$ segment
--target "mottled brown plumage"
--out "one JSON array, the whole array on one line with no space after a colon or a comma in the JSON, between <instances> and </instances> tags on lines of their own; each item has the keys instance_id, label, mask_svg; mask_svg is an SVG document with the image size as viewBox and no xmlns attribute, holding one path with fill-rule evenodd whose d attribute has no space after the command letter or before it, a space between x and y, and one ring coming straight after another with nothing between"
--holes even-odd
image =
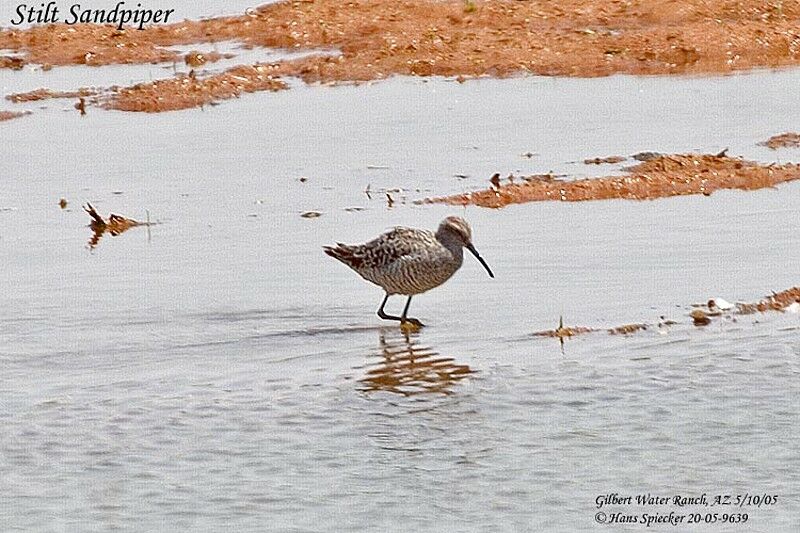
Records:
<instances>
[{"instance_id":1,"label":"mottled brown plumage","mask_svg":"<svg viewBox=\"0 0 800 533\"><path fill-rule=\"evenodd\" d=\"M494 277L488 266L472 245L471 229L467 222L460 217L450 216L443 221L436 232L411 228L397 227L369 242L359 245L350 245L339 243L334 247L324 247L325 253L350 267L365 279L383 288L387 293L377 313L382 318L422 325L418 320L406 316L412 295L423 293L444 283L459 269L463 261L463 248L470 250L486 269L490 276ZM399 317L387 315L383 310L389 296L395 294L409 295L403 314Z\"/></svg>"}]
</instances>

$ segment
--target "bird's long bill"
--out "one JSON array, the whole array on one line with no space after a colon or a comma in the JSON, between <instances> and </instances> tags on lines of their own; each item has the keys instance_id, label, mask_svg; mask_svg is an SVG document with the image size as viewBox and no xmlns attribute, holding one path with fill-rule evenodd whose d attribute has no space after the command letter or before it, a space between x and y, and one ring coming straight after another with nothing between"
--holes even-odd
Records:
<instances>
[{"instance_id":1,"label":"bird's long bill","mask_svg":"<svg viewBox=\"0 0 800 533\"><path fill-rule=\"evenodd\" d=\"M475 256L477 260L481 263L488 273L490 277L494 278L494 275L490 268L483 258L479 254L473 245L469 244L466 248Z\"/></svg>"}]
</instances>

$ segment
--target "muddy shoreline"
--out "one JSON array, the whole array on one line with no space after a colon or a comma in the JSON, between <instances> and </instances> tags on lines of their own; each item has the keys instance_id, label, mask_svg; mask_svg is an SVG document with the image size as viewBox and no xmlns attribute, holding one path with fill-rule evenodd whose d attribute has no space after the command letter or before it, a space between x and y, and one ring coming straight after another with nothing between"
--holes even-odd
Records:
<instances>
[{"instance_id":1,"label":"muddy shoreline","mask_svg":"<svg viewBox=\"0 0 800 533\"><path fill-rule=\"evenodd\" d=\"M181 61L182 56L164 47L235 40L248 47L340 51L339 57L313 56L266 65L241 65L216 76L244 78L242 91L287 88L274 81L264 82L262 69L268 68L271 78L296 77L310 83L362 82L396 75L456 77L462 79L481 76L504 77L528 74L551 76L595 77L616 74L721 74L756 68L800 65L800 2L786 2L775 5L751 0L710 6L699 0L683 0L666 5L654 0L631 3L570 0L565 2L457 1L388 3L372 0L345 3L329 0L268 4L241 15L149 27L141 31L96 25L52 25L0 32L0 49L15 51L15 56L0 56L0 68L21 68L29 62L48 69L63 65L104 65ZM178 77L171 83L157 83L112 89L104 107L140 111L164 111L208 103L231 94L230 88L220 89L220 80L200 80L187 100L175 92Z\"/></svg>"},{"instance_id":2,"label":"muddy shoreline","mask_svg":"<svg viewBox=\"0 0 800 533\"><path fill-rule=\"evenodd\" d=\"M709 299L707 304L701 305L693 305L694 309L688 316L686 322L700 327L709 325L715 320L725 318L735 321L738 316L769 312L787 312L796 313L800 312L800 287L793 287L783 291L769 295L756 302L738 302L734 304L727 304L725 309L720 309L713 299ZM650 329L662 329L677 325L679 322L662 317L660 321L654 324L642 323L627 324L609 328L604 328L580 326L565 326L563 316L555 329L538 331L531 334L535 337L544 337L559 338L563 344L563 339L589 333L605 332L611 335L629 335Z\"/></svg>"},{"instance_id":3,"label":"muddy shoreline","mask_svg":"<svg viewBox=\"0 0 800 533\"><path fill-rule=\"evenodd\" d=\"M529 72L542 75L601 76L618 73L641 74L720 73L746 69L800 64L800 3L787 1L777 5L752 0L714 5L698 0L684 0L667 5L654 0L631 3L572 0L556 2L475 1L471 9L461 0L390 3L373 0L343 3L333 0L270 3L241 15L147 27L143 30L117 29L112 26L58 24L0 32L0 48L24 52L23 62L58 65L82 64L95 65L173 61L178 55L164 46L236 39L249 45L282 48L340 48L344 56L331 68L319 69L319 58L304 59L288 70L302 74L304 79L316 81L371 80L393 74L500 76Z\"/></svg>"},{"instance_id":4,"label":"muddy shoreline","mask_svg":"<svg viewBox=\"0 0 800 533\"><path fill-rule=\"evenodd\" d=\"M473 205L490 208L500 208L513 204L541 201L565 201L570 202L617 199L638 200L649 200L674 196L703 194L707 196L720 189L753 190L775 186L781 183L800 179L800 164L766 165L721 154L716 155L698 154L670 155L658 155L627 169L628 175L590 178L568 181L549 174L521 177L509 177L504 184L497 180L487 189L444 197L426 199L417 203L435 203L453 205Z\"/></svg>"}]
</instances>

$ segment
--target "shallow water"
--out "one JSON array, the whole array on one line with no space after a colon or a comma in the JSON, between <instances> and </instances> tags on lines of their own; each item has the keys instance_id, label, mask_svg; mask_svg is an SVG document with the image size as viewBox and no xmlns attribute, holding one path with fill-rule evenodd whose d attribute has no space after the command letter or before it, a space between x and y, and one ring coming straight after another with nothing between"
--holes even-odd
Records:
<instances>
[{"instance_id":1,"label":"shallow water","mask_svg":"<svg viewBox=\"0 0 800 533\"><path fill-rule=\"evenodd\" d=\"M796 129L798 70L714 78L513 79L468 81L398 79L355 87L296 87L286 92L250 95L202 110L149 115L92 110L83 118L64 100L1 126L4 186L0 194L0 294L0 520L8 530L372 530L418 531L595 530L595 498L602 494L778 493L779 506L749 510L753 531L796 531L800 475L798 314L753 315L699 329L688 325L688 304L714 297L750 301L797 284L796 207L800 186L643 202L539 203L496 211L413 205L414 199L484 187L492 173L599 175L616 168L577 164L586 157L643 152L721 151L766 161L798 159L799 150L772 152L755 144L776 133ZM409 338L374 317L381 292L320 252L322 244L363 241L396 224L433 228L448 213L462 214L472 223L476 246L498 276L492 281L471 257L448 284L413 300L411 311L430 326ZM556 326L562 314L567 324L605 327L670 318L680 324L627 337L595 333L558 342L531 333ZM86 200L100 210L160 224L101 239L90 251ZM31 72L0 72L0 87L24 85ZM708 531L743 531L742 526L713 525ZM308 209L322 212L318 219L301 218ZM106 84L102 69L96 69L95 83Z\"/></svg>"}]
</instances>

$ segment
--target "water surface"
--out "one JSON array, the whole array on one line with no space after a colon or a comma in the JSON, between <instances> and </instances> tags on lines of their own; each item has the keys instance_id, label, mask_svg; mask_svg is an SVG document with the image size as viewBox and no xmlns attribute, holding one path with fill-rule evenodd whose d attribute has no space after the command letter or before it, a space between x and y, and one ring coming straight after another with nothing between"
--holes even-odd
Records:
<instances>
[{"instance_id":1,"label":"water surface","mask_svg":"<svg viewBox=\"0 0 800 533\"><path fill-rule=\"evenodd\" d=\"M470 81L398 79L355 87L296 87L286 92L253 94L209 108L151 115L96 110L81 118L68 100L50 102L30 116L0 125L4 181L0 196L0 295L0 519L6 529L31 531L141 530L583 531L603 529L594 522L596 496L609 493L778 493L780 506L751 510L749 525L760 531L795 531L798 524L799 315L752 315L698 329L689 325L687 305L713 297L751 301L797 284L796 207L800 186L643 202L544 203L512 206L500 211L414 205L412 200L485 186L492 173L597 175L607 170L575 163L589 157L640 152L720 151L765 161L797 159L798 150L772 152L755 144L776 133L796 129L798 70L712 78L511 79ZM452 212L472 222L476 246L498 276L492 280L471 256L448 284L413 300L411 312L430 326L407 338L374 316L382 293L321 252L322 244L363 241L396 224L433 228ZM556 326L561 315L567 324L601 327L671 318L680 324L627 337L599 333L568 339L562 353L558 341L530 334ZM86 200L100 210L160 223L103 239L90 251ZM0 71L0 84L8 93L29 82L30 72ZM708 531L742 531L741 526L716 525ZM310 209L323 213L313 220L299 216ZM101 68L91 80L105 85Z\"/></svg>"}]
</instances>

